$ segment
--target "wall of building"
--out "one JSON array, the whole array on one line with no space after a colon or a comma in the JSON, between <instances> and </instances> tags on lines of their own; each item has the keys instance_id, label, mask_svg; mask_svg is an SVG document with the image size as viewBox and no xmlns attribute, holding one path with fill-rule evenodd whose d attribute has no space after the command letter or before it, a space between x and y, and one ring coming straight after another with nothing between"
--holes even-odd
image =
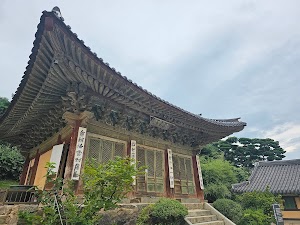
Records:
<instances>
[{"instance_id":1,"label":"wall of building","mask_svg":"<svg viewBox=\"0 0 300 225\"><path fill-rule=\"evenodd\" d=\"M293 225L300 224L300 197L295 197L295 201L297 208L297 209L293 211L294 210L282 211L282 212L285 223L285 225Z\"/></svg>"},{"instance_id":2,"label":"wall of building","mask_svg":"<svg viewBox=\"0 0 300 225\"><path fill-rule=\"evenodd\" d=\"M38 187L39 189L43 189L45 184L46 178L45 176L47 172L47 169L45 167L47 162L49 162L52 153L52 149L49 150L41 155L40 156L39 161L35 178L34 183L34 185Z\"/></svg>"}]
</instances>

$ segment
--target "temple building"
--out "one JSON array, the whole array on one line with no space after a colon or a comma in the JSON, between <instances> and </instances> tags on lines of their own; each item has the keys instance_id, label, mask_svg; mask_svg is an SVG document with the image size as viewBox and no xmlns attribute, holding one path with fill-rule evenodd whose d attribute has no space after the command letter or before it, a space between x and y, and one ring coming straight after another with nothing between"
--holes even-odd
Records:
<instances>
[{"instance_id":1,"label":"temple building","mask_svg":"<svg viewBox=\"0 0 300 225\"><path fill-rule=\"evenodd\" d=\"M70 26L66 25L59 9L55 7L51 12L44 11L40 19L28 65L21 82L6 113L0 119L0 139L21 147L23 153L27 157L19 184L37 185L41 189L45 188L45 164L50 161L56 163L57 176L76 181L76 191L79 195L82 190L80 175L86 160L92 158L104 163L117 156L130 157L141 166L147 166L145 175L136 177L133 186L132 198L153 197L165 196L178 199L187 198L197 198L203 199L203 184L199 159L195 156L204 145L218 140L243 129L247 124L236 119L210 119L188 112L161 99L134 83L101 59L72 31Z\"/></svg>"}]
</instances>

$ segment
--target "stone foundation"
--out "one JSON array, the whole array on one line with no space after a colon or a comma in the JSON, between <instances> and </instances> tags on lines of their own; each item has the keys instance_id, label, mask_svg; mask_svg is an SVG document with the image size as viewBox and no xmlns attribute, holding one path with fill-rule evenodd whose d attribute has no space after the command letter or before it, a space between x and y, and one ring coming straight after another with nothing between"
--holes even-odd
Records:
<instances>
[{"instance_id":1,"label":"stone foundation","mask_svg":"<svg viewBox=\"0 0 300 225\"><path fill-rule=\"evenodd\" d=\"M17 225L18 223L18 212L26 210L27 211L35 211L39 208L38 207L37 205L0 205L0 225Z\"/></svg>"},{"instance_id":2,"label":"stone foundation","mask_svg":"<svg viewBox=\"0 0 300 225\"><path fill-rule=\"evenodd\" d=\"M119 208L112 210L106 211L102 211L99 213L103 216L98 224L105 225L113 225L111 224L120 225L135 225L138 216L141 209L145 207L148 204L143 204L122 204ZM0 205L0 225L23 225L22 221L18 220L18 211L27 211L34 212L40 209L38 205Z\"/></svg>"}]
</instances>

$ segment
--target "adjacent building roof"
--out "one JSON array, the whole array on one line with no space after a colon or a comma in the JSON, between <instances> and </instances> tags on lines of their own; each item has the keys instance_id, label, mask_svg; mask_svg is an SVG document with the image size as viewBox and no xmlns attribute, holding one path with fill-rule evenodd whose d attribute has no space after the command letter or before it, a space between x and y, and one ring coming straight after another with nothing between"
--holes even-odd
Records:
<instances>
[{"instance_id":1,"label":"adjacent building roof","mask_svg":"<svg viewBox=\"0 0 300 225\"><path fill-rule=\"evenodd\" d=\"M64 110L63 99L70 84L82 84L87 88L85 93L89 93L113 104L117 105L119 110L129 109L140 117L157 118L165 121L175 126L179 135L185 133L186 137L193 137L198 145L202 145L220 139L243 129L246 123L240 122L239 118L226 120L210 119L188 112L161 99L131 81L106 63L78 38L77 34L71 31L71 27L65 24L59 10L56 6L51 12L44 11L41 17L29 62L21 82L6 113L0 119L0 138L12 143L21 145L28 150L37 145L65 125L62 116ZM78 104L84 106L80 102L82 98L77 98ZM94 104L102 104L94 100ZM69 104L75 104L72 100Z\"/></svg>"},{"instance_id":2,"label":"adjacent building roof","mask_svg":"<svg viewBox=\"0 0 300 225\"><path fill-rule=\"evenodd\" d=\"M275 194L300 194L300 159L296 159L294 160L288 160L265 162L259 162L254 168L249 180L241 183L235 184L232 187L233 191L240 193L244 192L261 191L265 191L268 186L271 192Z\"/></svg>"}]
</instances>

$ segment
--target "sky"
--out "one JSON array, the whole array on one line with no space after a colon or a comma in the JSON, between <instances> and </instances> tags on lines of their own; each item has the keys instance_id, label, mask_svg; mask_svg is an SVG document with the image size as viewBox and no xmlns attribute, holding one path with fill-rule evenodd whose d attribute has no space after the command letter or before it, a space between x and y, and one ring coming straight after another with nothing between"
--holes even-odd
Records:
<instances>
[{"instance_id":1,"label":"sky","mask_svg":"<svg viewBox=\"0 0 300 225\"><path fill-rule=\"evenodd\" d=\"M34 36L43 10L51 11L54 6L58 6L65 20L92 51L134 82L161 98L195 114L201 113L203 117L219 119L240 117L247 125L243 131L233 135L240 137L259 138L271 138L279 142L286 151L286 159L300 158L300 31L299 27L300 17L300 0L230 0L210 1L144 0L115 0L109 1L93 0L59 0L44 1L38 0L0 0L0 47L2 55L0 63L0 96L10 98L15 93L25 70L33 46Z\"/></svg>"}]
</instances>

